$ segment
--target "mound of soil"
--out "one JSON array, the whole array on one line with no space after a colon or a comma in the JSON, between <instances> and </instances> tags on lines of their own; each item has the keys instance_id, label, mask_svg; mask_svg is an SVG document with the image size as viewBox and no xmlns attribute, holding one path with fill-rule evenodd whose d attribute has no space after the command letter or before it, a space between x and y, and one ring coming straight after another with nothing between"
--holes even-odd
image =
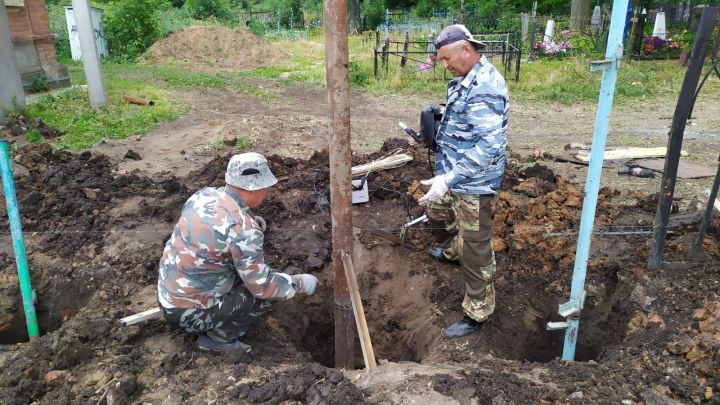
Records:
<instances>
[{"instance_id":1,"label":"mound of soil","mask_svg":"<svg viewBox=\"0 0 720 405\"><path fill-rule=\"evenodd\" d=\"M417 225L400 241L400 225L424 212L416 203L417 181L432 175L425 148L414 146L408 148L415 160L406 166L367 175L370 202L353 206L354 261L374 349L382 364L374 375L334 368L334 311L328 154L319 151L307 160L269 155L270 166L280 181L257 212L266 219L265 256L271 267L291 274L309 272L321 280L316 294L274 303L273 310L245 340L254 347L249 354L214 356L196 349L192 337L170 328L162 319L122 328L115 320L154 307L158 259L184 202L197 187L221 185L230 154L218 157L184 177L154 181L139 174L117 171L102 154L53 152L46 144L21 148L13 158L29 172L16 180L42 336L27 343L9 235L4 234L0 260L0 395L4 403L293 403L601 403L658 403L720 401L719 334L720 251L717 233L710 232L705 244L706 262L684 271L662 270L649 274L644 270L648 252L647 237L594 238L588 266L585 303L574 364L560 361L564 333L544 330L548 321L559 321L558 306L568 298L583 191L542 165L522 169L509 163L505 183L494 204L497 311L480 332L461 339L442 340L439 332L459 317L464 288L459 267L433 261L424 253L437 236L432 229ZM613 229L652 220L652 214L637 205L619 204L617 193L605 189L598 203L596 229ZM680 262L693 245L697 230L680 228L668 237L665 259ZM379 153L353 157L353 163L365 163L407 143L390 139ZM359 342L355 343L356 364L362 364ZM7 217L2 215L0 226L7 230Z\"/></svg>"},{"instance_id":2,"label":"mound of soil","mask_svg":"<svg viewBox=\"0 0 720 405\"><path fill-rule=\"evenodd\" d=\"M176 63L197 69L213 71L224 70L239 70L270 66L282 63L288 57L281 49L242 27L233 30L228 28L217 26L195 26L172 34L158 41L149 48L141 58L142 63L163 65Z\"/></svg>"}]
</instances>

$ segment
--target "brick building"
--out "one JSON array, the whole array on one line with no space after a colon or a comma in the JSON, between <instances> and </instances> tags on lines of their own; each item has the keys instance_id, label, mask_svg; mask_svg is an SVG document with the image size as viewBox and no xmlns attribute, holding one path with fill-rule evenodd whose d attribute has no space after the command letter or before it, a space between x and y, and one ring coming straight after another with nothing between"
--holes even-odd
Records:
<instances>
[{"instance_id":1,"label":"brick building","mask_svg":"<svg viewBox=\"0 0 720 405\"><path fill-rule=\"evenodd\" d=\"M21 76L24 88L28 89L32 83L34 77L38 76L45 77L50 87L61 87L69 85L69 73L66 66L58 63L55 51L55 38L50 28L48 12L44 0L5 0L6 9L12 41L15 49L16 64Z\"/></svg>"}]
</instances>

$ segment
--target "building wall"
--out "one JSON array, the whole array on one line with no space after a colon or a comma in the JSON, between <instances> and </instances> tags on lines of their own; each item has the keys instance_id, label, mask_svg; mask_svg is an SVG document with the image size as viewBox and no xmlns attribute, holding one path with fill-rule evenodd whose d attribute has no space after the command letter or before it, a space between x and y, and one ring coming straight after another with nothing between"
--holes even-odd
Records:
<instances>
[{"instance_id":1,"label":"building wall","mask_svg":"<svg viewBox=\"0 0 720 405\"><path fill-rule=\"evenodd\" d=\"M50 28L48 11L44 0L24 0L24 7L7 6L6 11L10 27L11 37L15 50L17 66L26 88L31 81L33 77L39 75L44 75L52 87L66 85L70 82L66 67L58 64L54 44L55 40Z\"/></svg>"}]
</instances>

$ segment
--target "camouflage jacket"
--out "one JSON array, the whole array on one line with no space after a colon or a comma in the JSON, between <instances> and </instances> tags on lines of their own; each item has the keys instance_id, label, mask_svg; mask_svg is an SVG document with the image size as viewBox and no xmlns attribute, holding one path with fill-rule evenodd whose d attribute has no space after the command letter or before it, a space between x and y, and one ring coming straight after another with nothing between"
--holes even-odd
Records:
<instances>
[{"instance_id":1,"label":"camouflage jacket","mask_svg":"<svg viewBox=\"0 0 720 405\"><path fill-rule=\"evenodd\" d=\"M456 78L449 82L445 113L441 122L436 138L438 146L436 157L436 175L443 175L451 191L476 195L495 194L499 188L505 165L505 152L507 141L509 98L506 82L502 76L482 55L479 61L464 78Z\"/></svg>"},{"instance_id":2,"label":"camouflage jacket","mask_svg":"<svg viewBox=\"0 0 720 405\"><path fill-rule=\"evenodd\" d=\"M263 246L264 234L246 204L230 187L204 188L195 193L184 205L180 219L165 247L159 268L158 295L160 304L166 308L210 308L220 303L219 298L230 291L240 281L256 298L268 300L285 299L295 296L296 290L290 275L273 271L264 261Z\"/></svg>"}]
</instances>

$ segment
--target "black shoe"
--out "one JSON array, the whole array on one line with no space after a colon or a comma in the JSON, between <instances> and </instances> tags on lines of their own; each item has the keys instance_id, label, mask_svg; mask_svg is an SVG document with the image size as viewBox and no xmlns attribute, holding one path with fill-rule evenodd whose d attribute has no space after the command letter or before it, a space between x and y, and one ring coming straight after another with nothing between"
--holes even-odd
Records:
<instances>
[{"instance_id":1,"label":"black shoe","mask_svg":"<svg viewBox=\"0 0 720 405\"><path fill-rule=\"evenodd\" d=\"M428 249L428 254L434 259L444 263L457 264L459 264L459 261L455 260L451 260L446 257L444 253L444 249L440 247L434 247Z\"/></svg>"},{"instance_id":2,"label":"black shoe","mask_svg":"<svg viewBox=\"0 0 720 405\"><path fill-rule=\"evenodd\" d=\"M247 352L251 351L251 346L242 342L239 340L230 343L220 342L215 340L211 338L206 335L200 335L197 340L197 344L198 348L204 351L213 352L222 352L226 353L231 352L237 352L242 351Z\"/></svg>"},{"instance_id":3,"label":"black shoe","mask_svg":"<svg viewBox=\"0 0 720 405\"><path fill-rule=\"evenodd\" d=\"M444 330L442 334L443 338L451 338L464 336L475 332L479 331L482 326L485 322L479 322L472 319L464 315L462 319L454 323Z\"/></svg>"}]
</instances>

